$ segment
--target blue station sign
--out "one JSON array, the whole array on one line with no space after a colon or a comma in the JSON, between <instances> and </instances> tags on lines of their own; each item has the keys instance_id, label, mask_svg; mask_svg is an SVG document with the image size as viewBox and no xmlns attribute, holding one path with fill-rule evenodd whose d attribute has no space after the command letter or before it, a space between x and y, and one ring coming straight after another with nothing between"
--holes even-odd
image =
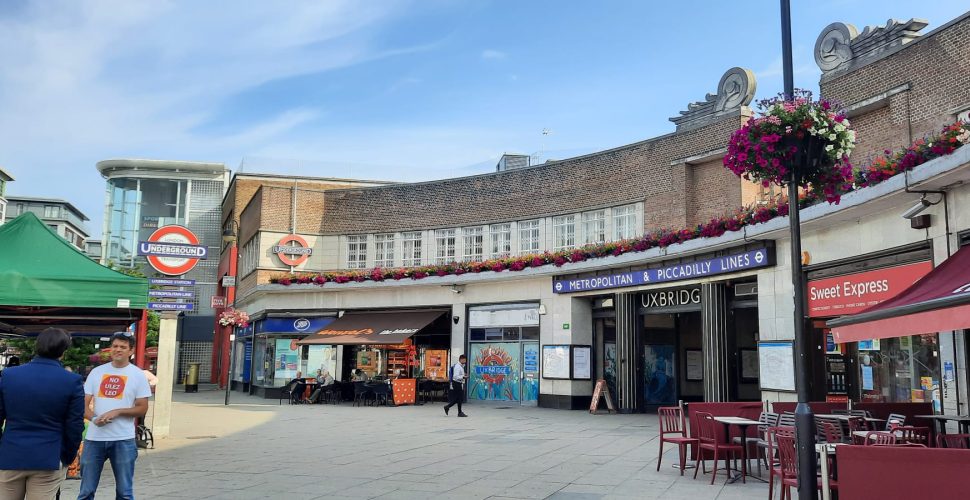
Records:
<instances>
[{"instance_id":1,"label":"blue station sign","mask_svg":"<svg viewBox=\"0 0 970 500\"><path fill-rule=\"evenodd\" d=\"M658 268L601 276L553 281L553 293L569 293L636 286L685 280L735 272L773 265L767 248L750 251Z\"/></svg>"},{"instance_id":2,"label":"blue station sign","mask_svg":"<svg viewBox=\"0 0 970 500\"><path fill-rule=\"evenodd\" d=\"M176 286L194 286L196 283L196 281L192 279L185 279L163 278L149 278L149 285Z\"/></svg>"},{"instance_id":3,"label":"blue station sign","mask_svg":"<svg viewBox=\"0 0 970 500\"><path fill-rule=\"evenodd\" d=\"M149 309L156 310L188 311L194 310L194 304L190 303L166 302L149 302L148 305Z\"/></svg>"},{"instance_id":4,"label":"blue station sign","mask_svg":"<svg viewBox=\"0 0 970 500\"><path fill-rule=\"evenodd\" d=\"M163 290L149 290L148 294L150 298L151 297L172 298L194 298L195 293L191 291Z\"/></svg>"}]
</instances>

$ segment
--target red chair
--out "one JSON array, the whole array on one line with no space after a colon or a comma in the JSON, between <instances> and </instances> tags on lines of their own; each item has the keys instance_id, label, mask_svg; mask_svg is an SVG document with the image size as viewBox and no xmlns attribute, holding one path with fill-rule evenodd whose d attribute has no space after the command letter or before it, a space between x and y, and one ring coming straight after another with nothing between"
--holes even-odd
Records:
<instances>
[{"instance_id":1,"label":"red chair","mask_svg":"<svg viewBox=\"0 0 970 500\"><path fill-rule=\"evenodd\" d=\"M791 487L798 488L798 477L797 452L795 442L797 438L793 435L778 435L778 446L780 466L782 474L782 490L781 499L787 498L791 500ZM829 488L837 491L839 486L838 481L829 477ZM816 475L816 489L822 489L822 479Z\"/></svg>"},{"instance_id":2,"label":"red chair","mask_svg":"<svg viewBox=\"0 0 970 500\"><path fill-rule=\"evenodd\" d=\"M713 484L717 473L719 457L723 456L725 461L725 467L730 475L730 464L728 461L730 455L736 458L741 455L743 449L743 445L738 445L719 442L717 436L717 426L712 414L703 412L695 413L698 423L699 446L698 459L701 463L706 475L706 466L705 451L713 451L714 467L711 480L711 484ZM742 479L743 483L746 472L746 464L742 462ZM695 468L694 478L696 479L698 468Z\"/></svg>"},{"instance_id":3,"label":"red chair","mask_svg":"<svg viewBox=\"0 0 970 500\"><path fill-rule=\"evenodd\" d=\"M837 424L832 422L824 421L822 422L826 443L841 443L843 440L843 434L841 424Z\"/></svg>"},{"instance_id":4,"label":"red chair","mask_svg":"<svg viewBox=\"0 0 970 500\"><path fill-rule=\"evenodd\" d=\"M970 434L939 434L937 437L937 447L941 448L964 449L970 449Z\"/></svg>"},{"instance_id":5,"label":"red chair","mask_svg":"<svg viewBox=\"0 0 970 500\"><path fill-rule=\"evenodd\" d=\"M892 432L876 431L867 432L864 445L867 446L896 446L896 437Z\"/></svg>"},{"instance_id":6,"label":"red chair","mask_svg":"<svg viewBox=\"0 0 970 500\"><path fill-rule=\"evenodd\" d=\"M920 444L928 446L930 442L930 429L927 427L903 426L897 428L897 431L902 433L898 441L905 443Z\"/></svg>"},{"instance_id":7,"label":"red chair","mask_svg":"<svg viewBox=\"0 0 970 500\"><path fill-rule=\"evenodd\" d=\"M860 445L864 444L863 439L854 433L858 431L867 432L871 430L863 417L850 417L848 421L849 434L852 444Z\"/></svg>"},{"instance_id":8,"label":"red chair","mask_svg":"<svg viewBox=\"0 0 970 500\"><path fill-rule=\"evenodd\" d=\"M795 436L795 427L785 426L779 427L770 427L766 433L766 439L767 445L766 456L769 461L768 467L769 477L769 500L773 499L773 488L775 475L780 478L783 476L780 462L776 460L777 442L777 437L780 435Z\"/></svg>"},{"instance_id":9,"label":"red chair","mask_svg":"<svg viewBox=\"0 0 970 500\"><path fill-rule=\"evenodd\" d=\"M699 441L697 438L692 438L687 436L687 426L683 410L679 407L659 407L658 414L660 426L660 446L657 469L659 472L663 454L663 446L665 442L676 444L679 450L680 468L680 475L683 476L686 465L686 450L688 445L697 445Z\"/></svg>"}]
</instances>

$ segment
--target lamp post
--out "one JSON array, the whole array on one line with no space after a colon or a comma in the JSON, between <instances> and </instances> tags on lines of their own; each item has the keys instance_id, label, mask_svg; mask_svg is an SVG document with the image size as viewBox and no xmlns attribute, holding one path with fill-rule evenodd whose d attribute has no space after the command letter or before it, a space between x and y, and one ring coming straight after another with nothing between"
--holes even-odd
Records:
<instances>
[{"instance_id":1,"label":"lamp post","mask_svg":"<svg viewBox=\"0 0 970 500\"><path fill-rule=\"evenodd\" d=\"M794 294L794 345L796 386L798 403L795 410L797 449L799 469L798 482L798 496L800 500L808 500L816 498L816 465L814 416L808 403L810 398L810 384L807 357L811 351L811 345L804 331L804 283L801 256L800 221L798 199L798 189L799 171L812 161L811 152L801 148L800 152L806 153L796 155L790 166L791 176L788 189L790 228L792 281ZM794 99L791 29L790 0L781 0L781 12L784 88L785 100Z\"/></svg>"},{"instance_id":2,"label":"lamp post","mask_svg":"<svg viewBox=\"0 0 970 500\"><path fill-rule=\"evenodd\" d=\"M236 274L236 265L237 247L236 249L237 236L235 230L239 227L234 218L229 218L229 224L223 232L222 236L223 242L229 244L229 257L230 261L227 275L235 278ZM233 355L235 336L233 326L227 342L223 343L223 349L228 348L228 362L224 371L226 375L225 386L225 400L224 405L228 406L230 402L231 384L231 373L233 362ZM226 289L226 307L234 306L235 292L235 284L231 287L222 286ZM225 355L220 357L225 360Z\"/></svg>"}]
</instances>

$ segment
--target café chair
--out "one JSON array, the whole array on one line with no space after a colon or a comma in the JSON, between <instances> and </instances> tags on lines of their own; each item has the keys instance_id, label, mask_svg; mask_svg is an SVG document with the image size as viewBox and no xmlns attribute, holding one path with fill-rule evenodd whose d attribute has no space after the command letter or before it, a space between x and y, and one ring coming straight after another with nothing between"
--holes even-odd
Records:
<instances>
[{"instance_id":1,"label":"caf\u00e9 chair","mask_svg":"<svg viewBox=\"0 0 970 500\"><path fill-rule=\"evenodd\" d=\"M776 459L777 453L777 436L784 435L795 436L795 426L780 426L778 427L770 427L766 433L766 441L767 445L766 456L768 460L769 484L769 500L773 498L773 493L774 479L776 476L780 478L783 476L780 461Z\"/></svg>"},{"instance_id":2,"label":"caf\u00e9 chair","mask_svg":"<svg viewBox=\"0 0 970 500\"><path fill-rule=\"evenodd\" d=\"M779 418L778 427L795 427L795 416L793 412L783 412Z\"/></svg>"},{"instance_id":3,"label":"caf\u00e9 chair","mask_svg":"<svg viewBox=\"0 0 970 500\"><path fill-rule=\"evenodd\" d=\"M866 434L864 446L895 446L897 442L895 434L883 431L871 431Z\"/></svg>"},{"instance_id":4,"label":"caf\u00e9 chair","mask_svg":"<svg viewBox=\"0 0 970 500\"><path fill-rule=\"evenodd\" d=\"M937 434L937 447L941 448L964 449L970 449L970 434Z\"/></svg>"},{"instance_id":5,"label":"caf\u00e9 chair","mask_svg":"<svg viewBox=\"0 0 970 500\"><path fill-rule=\"evenodd\" d=\"M791 498L791 487L798 488L798 476L797 453L794 435L778 435L778 449L781 472L782 486L781 498ZM830 489L838 492L839 486L838 481L830 476L828 480ZM816 490L822 489L822 478L816 475Z\"/></svg>"},{"instance_id":6,"label":"caf\u00e9 chair","mask_svg":"<svg viewBox=\"0 0 970 500\"><path fill-rule=\"evenodd\" d=\"M904 443L910 443L928 445L930 441L930 429L927 427L903 426L897 428L897 432L901 432L901 435L898 440Z\"/></svg>"},{"instance_id":7,"label":"caf\u00e9 chair","mask_svg":"<svg viewBox=\"0 0 970 500\"><path fill-rule=\"evenodd\" d=\"M663 447L665 442L677 445L679 452L680 475L683 476L686 465L687 445L697 445L700 441L696 438L687 437L687 427L683 409L678 406L674 407L659 407L658 412L660 434L659 445L659 454L657 466L657 470L660 470L663 453Z\"/></svg>"},{"instance_id":8,"label":"caf\u00e9 chair","mask_svg":"<svg viewBox=\"0 0 970 500\"><path fill-rule=\"evenodd\" d=\"M372 398L374 394L369 386L363 381L353 382L354 386L354 405L359 406L368 404L368 400Z\"/></svg>"},{"instance_id":9,"label":"caf\u00e9 chair","mask_svg":"<svg viewBox=\"0 0 970 500\"><path fill-rule=\"evenodd\" d=\"M890 413L887 419L885 428L886 432L890 430L894 421L899 427L905 425L906 417L905 415Z\"/></svg>"},{"instance_id":10,"label":"caf\u00e9 chair","mask_svg":"<svg viewBox=\"0 0 970 500\"><path fill-rule=\"evenodd\" d=\"M299 380L291 380L288 384L281 388L280 392L279 405L281 405L284 398L285 397L292 405L294 400L294 392L299 384ZM299 395L300 399L302 399L302 395Z\"/></svg>"},{"instance_id":11,"label":"caf\u00e9 chair","mask_svg":"<svg viewBox=\"0 0 970 500\"><path fill-rule=\"evenodd\" d=\"M871 430L864 419L860 417L851 417L848 421L849 434L851 437L852 444L860 445L863 444L863 438L854 434L857 432L866 432Z\"/></svg>"},{"instance_id":12,"label":"caf\u00e9 chair","mask_svg":"<svg viewBox=\"0 0 970 500\"><path fill-rule=\"evenodd\" d=\"M765 460L766 467L768 467L768 457L760 455L762 451L767 452L766 432L771 427L778 426L780 416L776 413L768 412L762 412L759 417L757 429L758 435L755 437L746 437L740 436L733 438L733 442L739 444L745 443L748 447L748 456L751 456L750 450L753 444L756 448L755 455L758 459L757 462L759 477L761 472L761 458Z\"/></svg>"},{"instance_id":13,"label":"caf\u00e9 chair","mask_svg":"<svg viewBox=\"0 0 970 500\"><path fill-rule=\"evenodd\" d=\"M830 443L842 443L844 439L843 431L841 426L841 422L837 423L829 421L823 421L822 423L824 431L825 442Z\"/></svg>"},{"instance_id":14,"label":"caf\u00e9 chair","mask_svg":"<svg viewBox=\"0 0 970 500\"><path fill-rule=\"evenodd\" d=\"M697 412L696 415L699 425L699 446L698 459L701 463L706 475L706 466L705 451L713 451L714 468L712 472L711 484L713 484L717 473L719 457L723 456L728 475L730 475L730 464L728 461L730 456L736 459L741 454L743 449L741 445L738 445L719 442L717 436L717 425L712 414L704 412ZM742 460L742 482L745 483L746 467ZM694 479L697 477L698 468L695 467Z\"/></svg>"}]
</instances>

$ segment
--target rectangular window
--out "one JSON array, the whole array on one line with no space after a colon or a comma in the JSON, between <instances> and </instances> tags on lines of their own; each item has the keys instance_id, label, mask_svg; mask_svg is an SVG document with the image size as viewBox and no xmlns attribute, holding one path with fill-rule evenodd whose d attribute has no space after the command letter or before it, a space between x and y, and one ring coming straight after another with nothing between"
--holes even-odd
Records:
<instances>
[{"instance_id":1,"label":"rectangular window","mask_svg":"<svg viewBox=\"0 0 970 500\"><path fill-rule=\"evenodd\" d=\"M634 237L637 235L636 224L637 217L636 214L636 205L628 205L620 207L616 207L612 209L613 223L613 240L620 240Z\"/></svg>"},{"instance_id":2,"label":"rectangular window","mask_svg":"<svg viewBox=\"0 0 970 500\"><path fill-rule=\"evenodd\" d=\"M435 230L436 252L435 264L440 265L451 263L455 261L456 251L456 229L442 229Z\"/></svg>"},{"instance_id":3,"label":"rectangular window","mask_svg":"<svg viewBox=\"0 0 970 500\"><path fill-rule=\"evenodd\" d=\"M463 228L463 261L473 261L478 262L483 260L483 227Z\"/></svg>"},{"instance_id":4,"label":"rectangular window","mask_svg":"<svg viewBox=\"0 0 970 500\"><path fill-rule=\"evenodd\" d=\"M403 258L402 265L406 267L419 266L422 264L422 232L407 232L402 234L402 244Z\"/></svg>"},{"instance_id":5,"label":"rectangular window","mask_svg":"<svg viewBox=\"0 0 970 500\"><path fill-rule=\"evenodd\" d=\"M490 243L490 255L495 258L509 256L511 253L511 223L505 223L503 224L494 224L489 227Z\"/></svg>"},{"instance_id":6,"label":"rectangular window","mask_svg":"<svg viewBox=\"0 0 970 500\"><path fill-rule=\"evenodd\" d=\"M258 237L254 237L242 247L239 259L239 276L244 277L248 275L256 269L258 264Z\"/></svg>"},{"instance_id":7,"label":"rectangular window","mask_svg":"<svg viewBox=\"0 0 970 500\"><path fill-rule=\"evenodd\" d=\"M394 266L394 234L379 234L374 236L375 248L375 267L386 268Z\"/></svg>"},{"instance_id":8,"label":"rectangular window","mask_svg":"<svg viewBox=\"0 0 970 500\"><path fill-rule=\"evenodd\" d=\"M518 223L519 243L519 254L530 254L540 252L540 220L523 221Z\"/></svg>"},{"instance_id":9,"label":"rectangular window","mask_svg":"<svg viewBox=\"0 0 970 500\"><path fill-rule=\"evenodd\" d=\"M597 211L582 213L584 240L586 244L592 244L601 243L606 241L606 210L597 210Z\"/></svg>"},{"instance_id":10,"label":"rectangular window","mask_svg":"<svg viewBox=\"0 0 970 500\"><path fill-rule=\"evenodd\" d=\"M362 269L366 268L367 247L367 235L353 235L347 237L347 269Z\"/></svg>"},{"instance_id":11,"label":"rectangular window","mask_svg":"<svg viewBox=\"0 0 970 500\"><path fill-rule=\"evenodd\" d=\"M48 205L44 205L44 218L56 218L60 215L58 206Z\"/></svg>"},{"instance_id":12,"label":"rectangular window","mask_svg":"<svg viewBox=\"0 0 970 500\"><path fill-rule=\"evenodd\" d=\"M554 245L554 250L558 251L575 247L576 243L575 234L575 215L566 215L553 218Z\"/></svg>"}]
</instances>

